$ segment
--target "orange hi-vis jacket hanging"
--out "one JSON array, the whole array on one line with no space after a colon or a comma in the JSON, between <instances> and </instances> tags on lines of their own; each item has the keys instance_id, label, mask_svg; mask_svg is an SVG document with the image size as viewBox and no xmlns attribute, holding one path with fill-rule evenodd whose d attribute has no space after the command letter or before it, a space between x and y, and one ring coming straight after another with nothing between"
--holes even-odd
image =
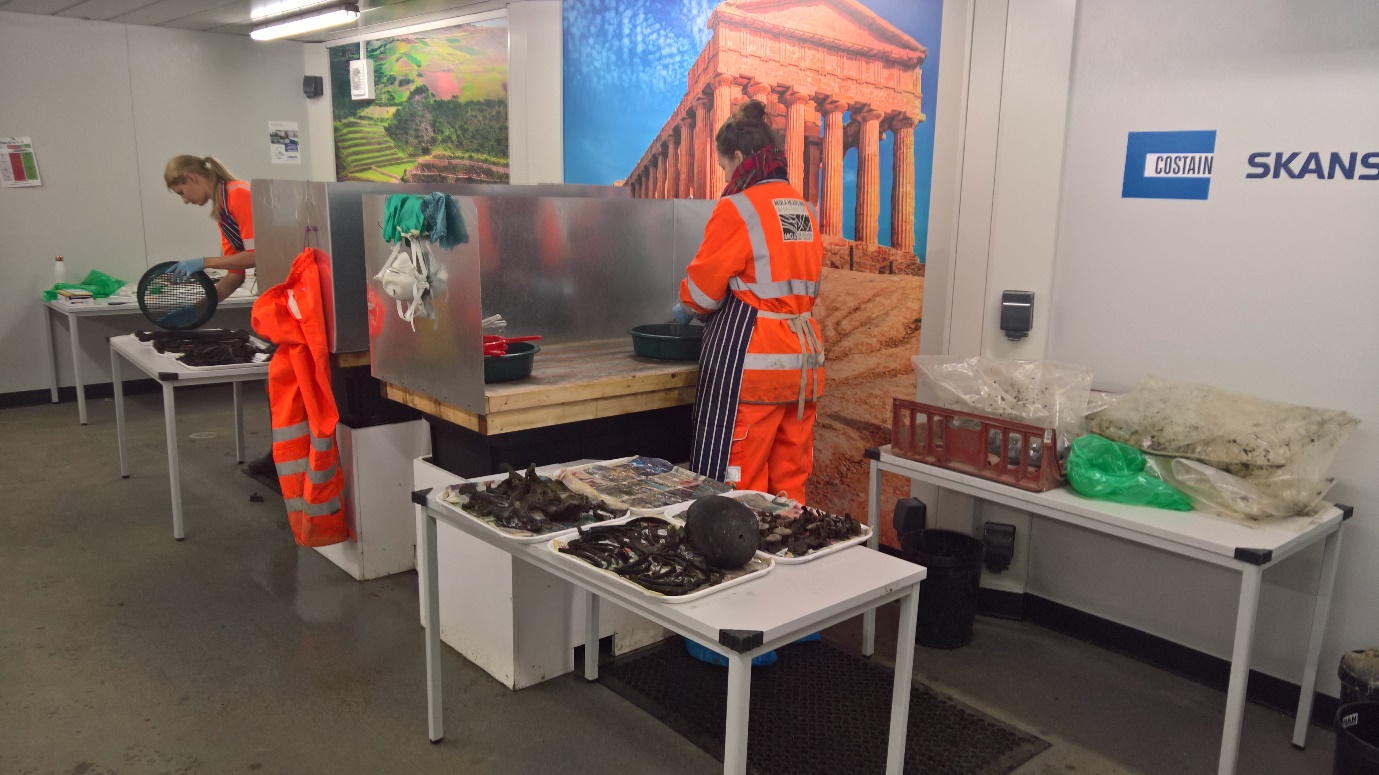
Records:
<instances>
[{"instance_id":1,"label":"orange hi-vis jacket hanging","mask_svg":"<svg viewBox=\"0 0 1379 775\"><path fill-rule=\"evenodd\" d=\"M739 402L749 404L797 404L802 416L806 402L816 401L823 392L824 354L817 322L811 317L821 278L821 238L813 226L812 207L785 181L767 181L720 200L706 225L703 242L680 287L681 303L702 315L717 311L729 292L758 312L743 364Z\"/></svg>"},{"instance_id":2,"label":"orange hi-vis jacket hanging","mask_svg":"<svg viewBox=\"0 0 1379 775\"><path fill-rule=\"evenodd\" d=\"M272 452L295 540L303 546L323 546L341 542L349 538L340 498L343 481L335 440L338 412L330 384L329 355L317 262L329 260L319 249L308 248L295 258L286 281L266 291L253 306L252 327L279 346L268 367L268 387L272 424Z\"/></svg>"}]
</instances>

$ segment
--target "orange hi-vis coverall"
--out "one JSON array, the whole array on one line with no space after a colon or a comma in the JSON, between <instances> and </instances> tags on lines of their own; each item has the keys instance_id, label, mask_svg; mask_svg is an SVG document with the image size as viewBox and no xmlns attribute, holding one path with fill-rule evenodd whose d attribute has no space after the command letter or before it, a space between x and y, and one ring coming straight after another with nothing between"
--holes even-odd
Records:
<instances>
[{"instance_id":1,"label":"orange hi-vis coverall","mask_svg":"<svg viewBox=\"0 0 1379 775\"><path fill-rule=\"evenodd\" d=\"M317 265L329 259L319 249L309 248L295 258L286 281L266 291L253 306L252 327L279 346L268 367L268 386L272 425L272 452L294 537L302 546L323 546L341 542L349 537L340 498L343 482L334 435L339 418L330 383L329 354Z\"/></svg>"},{"instance_id":2,"label":"orange hi-vis coverall","mask_svg":"<svg viewBox=\"0 0 1379 775\"><path fill-rule=\"evenodd\" d=\"M709 315L702 345L696 403L692 468L701 475L772 494L784 492L802 504L805 500L805 483L812 469L815 407L824 385L824 356L818 324L812 317L822 272L823 247L813 208L786 181L766 180L719 201L706 225L704 239L680 287L681 304L700 315Z\"/></svg>"}]
</instances>

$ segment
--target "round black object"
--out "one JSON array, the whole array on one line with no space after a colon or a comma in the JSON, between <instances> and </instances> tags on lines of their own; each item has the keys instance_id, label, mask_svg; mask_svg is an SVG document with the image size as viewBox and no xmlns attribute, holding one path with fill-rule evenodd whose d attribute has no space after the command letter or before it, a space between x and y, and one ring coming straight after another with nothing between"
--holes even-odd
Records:
<instances>
[{"instance_id":1,"label":"round black object","mask_svg":"<svg viewBox=\"0 0 1379 775\"><path fill-rule=\"evenodd\" d=\"M965 645L972 640L980 583L983 543L972 536L954 531L928 529L905 534L901 539L903 556L906 560L925 566L929 572L920 587L916 628L916 642L932 648L950 649Z\"/></svg>"},{"instance_id":2,"label":"round black object","mask_svg":"<svg viewBox=\"0 0 1379 775\"><path fill-rule=\"evenodd\" d=\"M198 271L178 281L168 270L174 266L176 262L165 262L153 266L142 275L137 286L137 298L141 311L153 323L161 328L173 330L185 330L198 328L210 320L217 308L218 298L213 281L203 272Z\"/></svg>"},{"instance_id":3,"label":"round black object","mask_svg":"<svg viewBox=\"0 0 1379 775\"><path fill-rule=\"evenodd\" d=\"M668 324L649 324L635 327L628 331L633 340L634 352L639 356L660 360L674 360L697 361L700 355L704 326Z\"/></svg>"},{"instance_id":4,"label":"round black object","mask_svg":"<svg viewBox=\"0 0 1379 775\"><path fill-rule=\"evenodd\" d=\"M1338 709L1336 719L1336 744L1333 762L1333 775L1371 775L1379 771L1379 702L1360 702L1341 705Z\"/></svg>"},{"instance_id":5,"label":"round black object","mask_svg":"<svg viewBox=\"0 0 1379 775\"><path fill-rule=\"evenodd\" d=\"M710 565L722 569L737 569L747 564L758 549L760 538L756 516L750 508L731 498L720 496L710 496L697 501L687 510L685 530L694 548L702 554Z\"/></svg>"}]
</instances>

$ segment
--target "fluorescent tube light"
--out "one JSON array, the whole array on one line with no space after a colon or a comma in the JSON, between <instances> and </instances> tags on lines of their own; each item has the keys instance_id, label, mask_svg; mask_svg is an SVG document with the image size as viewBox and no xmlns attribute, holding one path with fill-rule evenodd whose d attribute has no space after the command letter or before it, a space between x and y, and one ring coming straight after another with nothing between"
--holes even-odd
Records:
<instances>
[{"instance_id":1,"label":"fluorescent tube light","mask_svg":"<svg viewBox=\"0 0 1379 775\"><path fill-rule=\"evenodd\" d=\"M275 17L281 17L290 13L302 11L311 7L323 5L323 0L277 0L251 11L251 21L258 22L263 19ZM328 4L333 8L335 4Z\"/></svg>"},{"instance_id":2,"label":"fluorescent tube light","mask_svg":"<svg viewBox=\"0 0 1379 775\"><path fill-rule=\"evenodd\" d=\"M254 28L249 36L255 40L264 41L293 36L353 22L359 18L359 6L353 3L346 3L328 7Z\"/></svg>"}]
</instances>

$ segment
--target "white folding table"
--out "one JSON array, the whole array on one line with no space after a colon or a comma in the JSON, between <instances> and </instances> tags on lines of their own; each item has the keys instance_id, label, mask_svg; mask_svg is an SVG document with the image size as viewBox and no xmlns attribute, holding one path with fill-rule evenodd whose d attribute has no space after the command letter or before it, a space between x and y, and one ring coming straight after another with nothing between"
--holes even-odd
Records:
<instances>
[{"instance_id":1,"label":"white folding table","mask_svg":"<svg viewBox=\"0 0 1379 775\"><path fill-rule=\"evenodd\" d=\"M518 543L502 536L441 501L432 489L412 493L419 521L419 583L425 611L429 738L433 743L443 739L436 535L438 519L590 592L585 613L584 678L597 680L600 598L610 600L685 637L693 639L725 657L729 663L724 775L745 775L747 764L748 715L752 658L889 602L901 600L886 770L887 775L902 775L912 676L918 589L927 572L923 567L858 545L804 564L778 564L764 576L687 603L669 604L630 588L592 566L564 562L544 543ZM502 476L472 480L488 481Z\"/></svg>"},{"instance_id":2,"label":"white folding table","mask_svg":"<svg viewBox=\"0 0 1379 775\"><path fill-rule=\"evenodd\" d=\"M1332 505L1305 527L1294 525L1253 526L1202 512L1180 512L1083 498L1067 487L1038 493L896 456L888 445L867 450L866 457L870 460L869 525L877 526L881 496L881 473L893 473L1044 517L1237 571L1242 577L1217 775L1235 773L1259 596L1263 570L1321 540L1325 541L1293 738L1295 747L1304 747L1315 689L1317 665L1332 597L1343 524L1353 514L1350 506ZM874 644L874 616L864 619L863 653L870 654ZM872 545L878 540L879 530L873 530Z\"/></svg>"},{"instance_id":3,"label":"white folding table","mask_svg":"<svg viewBox=\"0 0 1379 775\"><path fill-rule=\"evenodd\" d=\"M231 383L234 403L236 456L241 464L245 458L243 423L242 382L267 379L268 362L211 368L204 370L186 366L179 361L160 354L131 334L110 338L111 361L121 474L123 478L129 478L130 471L128 462L121 366L121 356L149 376L159 381L162 388L173 515L173 533L176 541L184 538L182 505L181 501L174 392L177 387Z\"/></svg>"},{"instance_id":4,"label":"white folding table","mask_svg":"<svg viewBox=\"0 0 1379 775\"><path fill-rule=\"evenodd\" d=\"M73 372L81 426L87 424L86 401L80 363L79 334L79 321L84 318L115 315L142 315L138 303L132 300L112 302L108 299L101 299L90 305L73 306L56 301L42 302L46 310L43 328L49 368L51 403L59 403L56 352L54 346L53 321L59 315L67 317ZM252 307L257 296L228 298L217 305L217 310Z\"/></svg>"}]
</instances>

